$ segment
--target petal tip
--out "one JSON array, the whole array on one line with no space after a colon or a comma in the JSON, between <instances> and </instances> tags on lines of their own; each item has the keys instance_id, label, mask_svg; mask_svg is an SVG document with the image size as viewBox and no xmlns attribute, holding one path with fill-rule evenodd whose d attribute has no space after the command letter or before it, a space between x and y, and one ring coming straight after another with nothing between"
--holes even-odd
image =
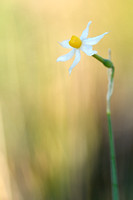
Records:
<instances>
[{"instance_id":1,"label":"petal tip","mask_svg":"<svg viewBox=\"0 0 133 200\"><path fill-rule=\"evenodd\" d=\"M61 45L61 42L56 42L60 45Z\"/></svg>"},{"instance_id":2,"label":"petal tip","mask_svg":"<svg viewBox=\"0 0 133 200\"><path fill-rule=\"evenodd\" d=\"M90 21L89 20L88 25L92 23L92 21Z\"/></svg>"},{"instance_id":3,"label":"petal tip","mask_svg":"<svg viewBox=\"0 0 133 200\"><path fill-rule=\"evenodd\" d=\"M73 48L69 45L69 41L71 40L65 40L61 42L58 42L62 47L67 48Z\"/></svg>"},{"instance_id":4,"label":"petal tip","mask_svg":"<svg viewBox=\"0 0 133 200\"><path fill-rule=\"evenodd\" d=\"M57 58L56 62L59 62L60 60L61 59Z\"/></svg>"},{"instance_id":5,"label":"petal tip","mask_svg":"<svg viewBox=\"0 0 133 200\"><path fill-rule=\"evenodd\" d=\"M111 32L105 32L104 35L106 35L110 33Z\"/></svg>"},{"instance_id":6,"label":"petal tip","mask_svg":"<svg viewBox=\"0 0 133 200\"><path fill-rule=\"evenodd\" d=\"M69 70L69 75L71 75L72 70L69 69L68 72Z\"/></svg>"}]
</instances>

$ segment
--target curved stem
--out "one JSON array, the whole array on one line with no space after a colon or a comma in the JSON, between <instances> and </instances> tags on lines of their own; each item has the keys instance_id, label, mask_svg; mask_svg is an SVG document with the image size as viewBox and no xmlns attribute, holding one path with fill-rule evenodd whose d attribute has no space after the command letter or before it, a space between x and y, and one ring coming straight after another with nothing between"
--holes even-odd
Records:
<instances>
[{"instance_id":1,"label":"curved stem","mask_svg":"<svg viewBox=\"0 0 133 200\"><path fill-rule=\"evenodd\" d=\"M119 200L119 195L117 179L116 159L115 152L114 140L113 135L111 119L111 115L110 102L113 90L114 74L114 67L112 62L111 61L111 51L109 51L109 59L105 59L100 56L96 54L93 55L94 59L95 58L104 64L108 69L108 84L107 101L107 107L106 111L107 113L108 127L109 135L110 153L110 158L111 172L111 176L112 194L112 199L115 200Z\"/></svg>"}]
</instances>

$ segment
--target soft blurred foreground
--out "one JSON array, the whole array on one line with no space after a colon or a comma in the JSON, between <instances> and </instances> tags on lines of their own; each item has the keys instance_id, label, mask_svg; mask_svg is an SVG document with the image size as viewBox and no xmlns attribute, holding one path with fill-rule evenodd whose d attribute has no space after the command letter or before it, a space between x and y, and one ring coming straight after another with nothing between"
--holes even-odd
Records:
<instances>
[{"instance_id":1,"label":"soft blurred foreground","mask_svg":"<svg viewBox=\"0 0 133 200\"><path fill-rule=\"evenodd\" d=\"M133 77L133 58L132 54L133 50L133 25L131 22L133 15L132 9L133 5L133 1L109 1L63 0L38 1L24 0L1 0L0 5L0 115L0 200L7 200L111 200L111 189L108 135L106 113L107 70L92 57L88 57L82 53L81 60L69 77L68 69L72 61L68 61L64 63L56 63L57 57L69 52L56 43L65 39L69 39L73 34L80 36L89 21L93 22L90 28L90 36L97 36L107 31L111 31L99 44L94 47L102 57L108 57L108 48L112 49L112 58L116 68L114 93L112 99L112 119L115 138L118 172L118 178L120 189L120 200L133 200L133 161L132 157L133 151Z\"/></svg>"}]
</instances>

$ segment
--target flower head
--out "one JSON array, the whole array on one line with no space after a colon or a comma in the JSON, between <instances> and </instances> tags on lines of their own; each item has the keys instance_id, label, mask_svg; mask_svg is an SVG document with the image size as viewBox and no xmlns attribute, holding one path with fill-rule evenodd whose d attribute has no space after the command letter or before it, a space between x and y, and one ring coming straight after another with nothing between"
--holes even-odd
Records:
<instances>
[{"instance_id":1,"label":"flower head","mask_svg":"<svg viewBox=\"0 0 133 200\"><path fill-rule=\"evenodd\" d=\"M71 49L71 50L68 54L61 56L57 59L57 63L59 61L66 61L70 59L75 55L75 59L74 59L73 63L69 69L69 73L70 75L72 70L79 62L81 57L80 50L81 50L89 56L91 56L97 53L97 51L92 50L92 45L94 45L98 43L104 36L105 35L109 33L107 32L99 36L91 38L87 38L89 30L89 27L91 23L91 21L90 21L87 26L85 30L83 32L80 38L76 36L73 35L71 38L72 39L61 41L63 42L59 43L62 47Z\"/></svg>"}]
</instances>

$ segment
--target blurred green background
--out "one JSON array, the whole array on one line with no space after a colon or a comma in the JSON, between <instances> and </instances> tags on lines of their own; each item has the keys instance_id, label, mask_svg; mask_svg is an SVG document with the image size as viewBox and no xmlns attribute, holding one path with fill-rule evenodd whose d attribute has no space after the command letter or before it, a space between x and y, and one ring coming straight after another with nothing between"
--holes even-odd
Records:
<instances>
[{"instance_id":1,"label":"blurred green background","mask_svg":"<svg viewBox=\"0 0 133 200\"><path fill-rule=\"evenodd\" d=\"M99 35L107 31L111 32L93 48L102 56L108 58L108 48L112 49L112 59L116 68L114 93L112 99L112 119L115 138L120 196L120 200L133 200L133 194L133 83L133 25L132 21L133 15L133 1L129 0L125 1L121 0L103 0L99 1L85 0L48 0L1 0L0 3L0 200L111 200L110 172L108 134L107 126L106 111L107 69L99 63L93 58L82 53L81 61L72 72L71 76L69 76L68 70L73 60L62 63L57 63L56 58L68 52L68 50L61 47L57 42L71 38L72 34L80 36L89 21L93 22L90 27L90 37Z\"/></svg>"}]
</instances>

